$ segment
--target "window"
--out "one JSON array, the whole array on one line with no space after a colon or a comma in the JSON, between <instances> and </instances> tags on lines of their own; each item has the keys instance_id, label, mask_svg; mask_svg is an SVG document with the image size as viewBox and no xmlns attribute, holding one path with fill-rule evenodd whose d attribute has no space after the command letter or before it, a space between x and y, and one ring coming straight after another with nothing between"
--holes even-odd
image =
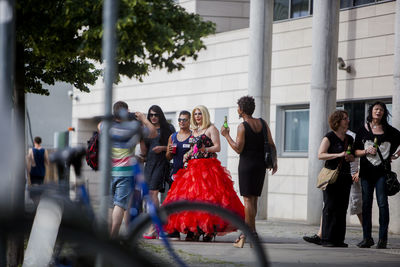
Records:
<instances>
[{"instance_id":1,"label":"window","mask_svg":"<svg viewBox=\"0 0 400 267\"><path fill-rule=\"evenodd\" d=\"M277 147L279 157L307 157L308 152L309 128L309 107L305 105L301 106L286 106L277 108L276 127L276 136L275 140ZM369 106L377 100L371 100L369 101L355 101L338 103L336 108L345 110L348 112L350 121L349 128L352 132L357 132L360 127L365 124ZM380 100L385 103L390 113L392 112L392 105L389 99ZM388 117L389 123L390 125L392 122L391 116Z\"/></svg>"},{"instance_id":2,"label":"window","mask_svg":"<svg viewBox=\"0 0 400 267\"><path fill-rule=\"evenodd\" d=\"M354 2L354 6L364 5L367 4L377 2L374 0L355 0Z\"/></svg>"},{"instance_id":3,"label":"window","mask_svg":"<svg viewBox=\"0 0 400 267\"><path fill-rule=\"evenodd\" d=\"M294 152L307 152L308 150L309 121L309 109L293 109L291 110L289 109L284 111L284 137L283 152L293 153Z\"/></svg>"},{"instance_id":4,"label":"window","mask_svg":"<svg viewBox=\"0 0 400 267\"><path fill-rule=\"evenodd\" d=\"M274 21L276 21L288 19L289 9L289 0L275 0L274 3Z\"/></svg>"},{"instance_id":5,"label":"window","mask_svg":"<svg viewBox=\"0 0 400 267\"><path fill-rule=\"evenodd\" d=\"M393 115L392 114L392 104L386 104L387 108L389 112L389 114ZM388 119L389 124L392 125L392 116L389 116Z\"/></svg>"},{"instance_id":6,"label":"window","mask_svg":"<svg viewBox=\"0 0 400 267\"><path fill-rule=\"evenodd\" d=\"M291 18L295 18L307 16L310 14L310 0L275 0L274 3L274 21L285 20Z\"/></svg>"},{"instance_id":7,"label":"window","mask_svg":"<svg viewBox=\"0 0 400 267\"><path fill-rule=\"evenodd\" d=\"M274 16L273 20L275 21L286 20L292 18L297 18L307 16L313 14L313 0L274 0ZM389 1L394 1L392 0L340 0L340 8L343 9L355 7L365 5L382 2Z\"/></svg>"},{"instance_id":8,"label":"window","mask_svg":"<svg viewBox=\"0 0 400 267\"><path fill-rule=\"evenodd\" d=\"M309 15L309 0L292 0L291 7L291 18L294 18L301 17Z\"/></svg>"}]
</instances>

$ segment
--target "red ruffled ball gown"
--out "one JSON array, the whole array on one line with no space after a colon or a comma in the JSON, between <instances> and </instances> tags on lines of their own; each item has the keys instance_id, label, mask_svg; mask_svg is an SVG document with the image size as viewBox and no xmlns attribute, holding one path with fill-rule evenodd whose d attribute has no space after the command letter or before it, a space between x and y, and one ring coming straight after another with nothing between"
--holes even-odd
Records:
<instances>
[{"instance_id":1,"label":"red ruffled ball gown","mask_svg":"<svg viewBox=\"0 0 400 267\"><path fill-rule=\"evenodd\" d=\"M198 152L191 156L193 159L189 160L187 167L180 170L176 173L174 181L163 204L164 205L175 201L184 200L204 202L208 202L223 207L235 213L239 216L244 219L244 207L233 187L233 182L229 173L226 168L222 167L220 161L216 159L216 153ZM217 216L204 212L181 212L169 216L168 222L164 230L169 233L176 231L183 233L193 232L200 234L212 234L222 235L237 230L234 226L229 224ZM204 134L191 139L191 143L195 143L199 144L199 138L207 148L213 145L210 138Z\"/></svg>"}]
</instances>

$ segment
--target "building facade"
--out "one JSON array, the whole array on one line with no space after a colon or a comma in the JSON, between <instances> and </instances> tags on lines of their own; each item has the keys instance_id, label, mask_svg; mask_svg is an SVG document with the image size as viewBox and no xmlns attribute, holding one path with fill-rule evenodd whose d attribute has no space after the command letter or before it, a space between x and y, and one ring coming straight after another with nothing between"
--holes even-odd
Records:
<instances>
[{"instance_id":1,"label":"building facade","mask_svg":"<svg viewBox=\"0 0 400 267\"><path fill-rule=\"evenodd\" d=\"M204 39L207 49L201 52L197 61L187 60L184 70L172 73L155 70L141 82L122 78L121 84L115 85L113 102L123 100L127 102L132 110L146 112L149 107L154 104L160 105L170 120L177 126L177 116L181 110L191 110L195 105L202 104L209 108L212 120L219 130L223 122L223 117L227 114L232 136L236 136L236 128L241 121L238 117L236 101L240 97L248 94L249 74L249 56L252 52L249 48L249 0L214 1L194 0L182 1L178 2L189 10L217 23L217 34ZM269 218L296 220L307 220L308 170L309 160L317 160L317 155L308 155L309 133L309 117L311 70L313 53L311 41L319 36L312 36L312 1L275 0L272 45L270 113L270 127L277 145L279 170L275 175L268 177L268 185L264 193L268 198L267 205L261 205L260 209L266 210ZM392 109L395 26L395 11L396 1L375 1L341 1L338 48L339 68L337 74L337 107L346 109L350 113L351 129L356 130L364 120L368 104L378 100L384 101ZM72 135L73 143L86 143L98 122L92 118L103 113L103 85L100 79L97 84L91 88L91 94L76 92L80 100L73 103L72 122L77 131ZM238 155L224 143L219 158L231 173L238 192ZM96 179L92 179L93 190L97 190ZM88 177L97 175L88 171ZM375 215L374 224L379 223ZM350 218L351 222L356 222L356 218Z\"/></svg>"}]
</instances>

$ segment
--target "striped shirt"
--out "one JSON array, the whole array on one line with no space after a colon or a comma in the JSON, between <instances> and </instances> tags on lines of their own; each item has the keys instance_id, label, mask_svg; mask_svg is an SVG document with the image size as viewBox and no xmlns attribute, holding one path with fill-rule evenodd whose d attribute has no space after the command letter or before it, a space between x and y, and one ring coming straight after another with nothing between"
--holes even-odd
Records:
<instances>
[{"instance_id":1,"label":"striped shirt","mask_svg":"<svg viewBox=\"0 0 400 267\"><path fill-rule=\"evenodd\" d=\"M111 153L112 167L111 172L112 176L133 176L133 172L132 167L134 164L134 157L135 147L140 138L137 134L142 132L141 124L137 121L129 121L127 122L113 122L111 128L110 132L112 145L111 149Z\"/></svg>"}]
</instances>

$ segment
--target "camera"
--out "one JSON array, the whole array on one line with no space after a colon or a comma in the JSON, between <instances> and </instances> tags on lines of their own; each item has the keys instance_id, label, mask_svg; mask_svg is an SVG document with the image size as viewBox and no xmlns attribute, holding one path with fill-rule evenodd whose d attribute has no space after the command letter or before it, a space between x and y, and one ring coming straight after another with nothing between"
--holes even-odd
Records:
<instances>
[{"instance_id":1,"label":"camera","mask_svg":"<svg viewBox=\"0 0 400 267\"><path fill-rule=\"evenodd\" d=\"M137 118L135 114L136 113L128 112L127 120L128 119L130 121L137 120Z\"/></svg>"}]
</instances>

